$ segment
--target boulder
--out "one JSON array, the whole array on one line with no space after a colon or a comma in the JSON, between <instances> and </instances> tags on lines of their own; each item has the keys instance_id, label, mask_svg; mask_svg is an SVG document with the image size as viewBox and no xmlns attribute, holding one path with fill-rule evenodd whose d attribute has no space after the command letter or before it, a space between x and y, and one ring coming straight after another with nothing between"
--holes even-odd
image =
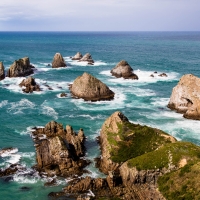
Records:
<instances>
[{"instance_id":1,"label":"boulder","mask_svg":"<svg viewBox=\"0 0 200 200\"><path fill-rule=\"evenodd\" d=\"M0 81L4 79L5 77L5 71L3 63L4 62L0 62Z\"/></svg>"},{"instance_id":2,"label":"boulder","mask_svg":"<svg viewBox=\"0 0 200 200\"><path fill-rule=\"evenodd\" d=\"M27 78L22 80L22 82L18 85L21 87L23 87L22 91L26 93L32 93L34 91L41 91L39 85L36 83L34 78L33 77L29 77Z\"/></svg>"},{"instance_id":3,"label":"boulder","mask_svg":"<svg viewBox=\"0 0 200 200\"><path fill-rule=\"evenodd\" d=\"M19 171L22 171L26 169L22 166L18 164L11 164L11 165L4 169L0 169L0 177L9 176L13 175Z\"/></svg>"},{"instance_id":4,"label":"boulder","mask_svg":"<svg viewBox=\"0 0 200 200\"><path fill-rule=\"evenodd\" d=\"M72 57L72 60L79 60L83 57L81 53L79 52L78 51L74 57Z\"/></svg>"},{"instance_id":5,"label":"boulder","mask_svg":"<svg viewBox=\"0 0 200 200\"><path fill-rule=\"evenodd\" d=\"M85 155L85 149L84 144L85 138L82 128L77 135L70 126L67 126L67 129L65 130L62 125L54 121L50 121L52 122L47 123L44 128L36 128L32 133L32 134L36 149L36 158L37 162L36 169L40 172L44 172L51 176L52 175L59 175L65 177L77 175L81 175L83 172L83 168L88 164L87 161L80 158Z\"/></svg>"},{"instance_id":6,"label":"boulder","mask_svg":"<svg viewBox=\"0 0 200 200\"><path fill-rule=\"evenodd\" d=\"M130 66L127 61L123 60L121 61L111 70L111 74L116 77L119 78L123 77L125 79L138 79L138 76L137 75L133 73L133 69Z\"/></svg>"},{"instance_id":7,"label":"boulder","mask_svg":"<svg viewBox=\"0 0 200 200\"><path fill-rule=\"evenodd\" d=\"M94 62L94 60L93 60L91 55L88 53L87 53L78 61L84 61L90 63L88 64L93 64Z\"/></svg>"},{"instance_id":8,"label":"boulder","mask_svg":"<svg viewBox=\"0 0 200 200\"><path fill-rule=\"evenodd\" d=\"M62 93L61 92L60 97L67 97L67 94L66 93Z\"/></svg>"},{"instance_id":9,"label":"boulder","mask_svg":"<svg viewBox=\"0 0 200 200\"><path fill-rule=\"evenodd\" d=\"M114 92L109 89L106 85L96 78L89 74L85 72L84 74L80 76L75 79L73 83L70 87L70 90L73 96L77 98L82 98L87 101L93 101L106 100L110 100L114 98Z\"/></svg>"},{"instance_id":10,"label":"boulder","mask_svg":"<svg viewBox=\"0 0 200 200\"><path fill-rule=\"evenodd\" d=\"M191 74L187 74L187 75L182 76L179 82L173 89L168 106L170 109L175 110L179 113L183 113L183 115L184 117L189 119L200 120L200 78L197 77Z\"/></svg>"},{"instance_id":11,"label":"boulder","mask_svg":"<svg viewBox=\"0 0 200 200\"><path fill-rule=\"evenodd\" d=\"M54 56L52 63L52 68L66 67L67 66L65 61L61 54L60 53L56 53Z\"/></svg>"},{"instance_id":12,"label":"boulder","mask_svg":"<svg viewBox=\"0 0 200 200\"><path fill-rule=\"evenodd\" d=\"M7 75L9 77L20 77L27 76L34 73L33 68L34 68L30 63L30 61L28 57L24 57L24 58L17 60L12 64L8 70Z\"/></svg>"},{"instance_id":13,"label":"boulder","mask_svg":"<svg viewBox=\"0 0 200 200\"><path fill-rule=\"evenodd\" d=\"M163 77L167 77L167 74L166 73L162 73L157 76Z\"/></svg>"}]
</instances>

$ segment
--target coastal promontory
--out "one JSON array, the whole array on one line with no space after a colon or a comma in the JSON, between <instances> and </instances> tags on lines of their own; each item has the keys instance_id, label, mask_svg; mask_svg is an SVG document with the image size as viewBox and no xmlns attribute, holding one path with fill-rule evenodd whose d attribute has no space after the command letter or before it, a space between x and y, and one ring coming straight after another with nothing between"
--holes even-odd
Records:
<instances>
[{"instance_id":1,"label":"coastal promontory","mask_svg":"<svg viewBox=\"0 0 200 200\"><path fill-rule=\"evenodd\" d=\"M114 92L110 90L108 86L107 86L99 80L90 74L89 74L85 72L80 76L75 79L73 83L70 87L70 90L73 96L77 98L81 98L87 101L93 101L106 100L110 100L114 98Z\"/></svg>"},{"instance_id":2,"label":"coastal promontory","mask_svg":"<svg viewBox=\"0 0 200 200\"><path fill-rule=\"evenodd\" d=\"M0 81L4 79L5 77L5 71L3 63L4 62L0 62Z\"/></svg>"},{"instance_id":3,"label":"coastal promontory","mask_svg":"<svg viewBox=\"0 0 200 200\"><path fill-rule=\"evenodd\" d=\"M183 115L184 117L189 119L200 120L200 78L197 77L191 74L187 74L183 76L182 76L179 82L173 89L168 106L170 109L175 110L179 113L183 113Z\"/></svg>"},{"instance_id":4,"label":"coastal promontory","mask_svg":"<svg viewBox=\"0 0 200 200\"><path fill-rule=\"evenodd\" d=\"M34 73L33 68L34 68L30 63L30 61L28 57L23 57L25 58L22 58L18 60L14 61L14 62L10 67L8 70L7 75L9 77L21 77L30 75Z\"/></svg>"},{"instance_id":5,"label":"coastal promontory","mask_svg":"<svg viewBox=\"0 0 200 200\"><path fill-rule=\"evenodd\" d=\"M138 76L137 75L133 73L133 70L127 61L123 60L122 60L111 70L111 74L116 77L119 78L123 77L125 79L138 79Z\"/></svg>"},{"instance_id":6,"label":"coastal promontory","mask_svg":"<svg viewBox=\"0 0 200 200\"><path fill-rule=\"evenodd\" d=\"M65 61L63 57L60 53L56 53L54 56L52 63L52 68L66 67L67 66Z\"/></svg>"}]
</instances>

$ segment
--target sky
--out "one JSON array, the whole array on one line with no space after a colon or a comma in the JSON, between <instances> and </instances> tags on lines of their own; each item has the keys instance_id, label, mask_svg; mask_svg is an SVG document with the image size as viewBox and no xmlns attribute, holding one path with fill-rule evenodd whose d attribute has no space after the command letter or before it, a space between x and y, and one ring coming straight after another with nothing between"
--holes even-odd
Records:
<instances>
[{"instance_id":1,"label":"sky","mask_svg":"<svg viewBox=\"0 0 200 200\"><path fill-rule=\"evenodd\" d=\"M0 31L200 31L200 0L0 0Z\"/></svg>"}]
</instances>

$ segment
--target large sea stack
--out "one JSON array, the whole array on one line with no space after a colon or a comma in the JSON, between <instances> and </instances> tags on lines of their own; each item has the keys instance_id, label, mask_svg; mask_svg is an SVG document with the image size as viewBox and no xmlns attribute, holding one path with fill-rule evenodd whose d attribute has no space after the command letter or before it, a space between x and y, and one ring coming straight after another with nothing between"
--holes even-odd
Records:
<instances>
[{"instance_id":1,"label":"large sea stack","mask_svg":"<svg viewBox=\"0 0 200 200\"><path fill-rule=\"evenodd\" d=\"M7 76L10 77L22 77L27 76L34 73L33 70L34 67L30 64L30 61L28 57L24 57L24 58L17 60L11 65L7 73Z\"/></svg>"},{"instance_id":2,"label":"large sea stack","mask_svg":"<svg viewBox=\"0 0 200 200\"><path fill-rule=\"evenodd\" d=\"M200 120L200 78L197 77L191 74L187 74L187 75L182 76L178 84L173 89L168 106L170 109L175 110L179 113L183 113L183 115L184 117L189 119Z\"/></svg>"},{"instance_id":3,"label":"large sea stack","mask_svg":"<svg viewBox=\"0 0 200 200\"><path fill-rule=\"evenodd\" d=\"M0 62L0 81L4 79L5 77L5 71L3 63L4 62Z\"/></svg>"},{"instance_id":4,"label":"large sea stack","mask_svg":"<svg viewBox=\"0 0 200 200\"><path fill-rule=\"evenodd\" d=\"M119 78L123 77L125 79L138 79L138 76L137 75L133 73L133 69L131 67L128 63L127 61L123 60L121 61L111 70L111 74L116 77Z\"/></svg>"},{"instance_id":5,"label":"large sea stack","mask_svg":"<svg viewBox=\"0 0 200 200\"><path fill-rule=\"evenodd\" d=\"M114 98L114 92L109 89L106 85L99 80L93 76L85 72L84 74L80 76L75 79L73 83L70 87L70 90L73 96L74 96L77 98L82 98L87 101L93 101L106 100L110 100Z\"/></svg>"},{"instance_id":6,"label":"large sea stack","mask_svg":"<svg viewBox=\"0 0 200 200\"><path fill-rule=\"evenodd\" d=\"M86 166L86 161L80 158L85 155L85 149L84 145L85 137L82 129L81 128L77 135L73 130L71 126L67 125L65 130L62 125L54 121L52 121L46 124L45 128L36 128L34 132L32 133L35 144L36 150L36 158L37 162L36 169L41 172L45 172L49 175L58 175L66 177L68 176L79 175L83 173L82 168Z\"/></svg>"},{"instance_id":7,"label":"large sea stack","mask_svg":"<svg viewBox=\"0 0 200 200\"><path fill-rule=\"evenodd\" d=\"M60 53L56 53L54 56L52 63L52 68L66 67L67 66L65 61L63 57Z\"/></svg>"},{"instance_id":8,"label":"large sea stack","mask_svg":"<svg viewBox=\"0 0 200 200\"><path fill-rule=\"evenodd\" d=\"M72 60L79 60L83 57L81 53L79 52L78 51L74 57L72 57Z\"/></svg>"}]
</instances>

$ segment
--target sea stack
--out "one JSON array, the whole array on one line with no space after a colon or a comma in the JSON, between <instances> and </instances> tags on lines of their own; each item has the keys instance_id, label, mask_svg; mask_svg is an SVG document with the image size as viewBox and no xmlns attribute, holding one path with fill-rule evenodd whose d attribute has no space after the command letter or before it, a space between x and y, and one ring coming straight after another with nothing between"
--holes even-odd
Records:
<instances>
[{"instance_id":1,"label":"sea stack","mask_svg":"<svg viewBox=\"0 0 200 200\"><path fill-rule=\"evenodd\" d=\"M183 115L184 117L189 119L200 120L200 78L197 77L191 74L187 74L187 75L182 76L178 84L173 89L168 106L170 109L175 110L179 113L183 113Z\"/></svg>"},{"instance_id":2,"label":"sea stack","mask_svg":"<svg viewBox=\"0 0 200 200\"><path fill-rule=\"evenodd\" d=\"M87 53L78 61L80 61L89 62L87 63L93 65L94 61L92 58L91 54Z\"/></svg>"},{"instance_id":3,"label":"sea stack","mask_svg":"<svg viewBox=\"0 0 200 200\"><path fill-rule=\"evenodd\" d=\"M80 76L75 79L73 83L70 87L70 90L73 96L77 98L82 98L87 101L95 101L106 100L110 100L114 98L114 92L109 89L106 85L99 80L93 76L85 72L84 74Z\"/></svg>"},{"instance_id":4,"label":"sea stack","mask_svg":"<svg viewBox=\"0 0 200 200\"><path fill-rule=\"evenodd\" d=\"M30 64L30 61L28 57L24 57L24 58L17 60L11 65L7 73L7 76L10 77L20 77L27 76L34 73L33 70L34 67Z\"/></svg>"},{"instance_id":5,"label":"sea stack","mask_svg":"<svg viewBox=\"0 0 200 200\"><path fill-rule=\"evenodd\" d=\"M23 80L19 85L20 87L24 87L22 90L23 92L28 93L32 93L34 91L41 91L39 85L36 83L34 78L33 77L29 77L25 79L23 79Z\"/></svg>"},{"instance_id":6,"label":"sea stack","mask_svg":"<svg viewBox=\"0 0 200 200\"><path fill-rule=\"evenodd\" d=\"M56 53L54 56L52 63L52 68L66 67L67 66L63 57L60 53Z\"/></svg>"},{"instance_id":7,"label":"sea stack","mask_svg":"<svg viewBox=\"0 0 200 200\"><path fill-rule=\"evenodd\" d=\"M0 81L4 79L5 77L5 71L3 63L4 62L0 62Z\"/></svg>"},{"instance_id":8,"label":"sea stack","mask_svg":"<svg viewBox=\"0 0 200 200\"><path fill-rule=\"evenodd\" d=\"M133 73L133 69L130 66L127 61L123 60L121 61L111 70L111 74L116 77L119 78L123 77L125 79L138 79L138 76L137 75Z\"/></svg>"},{"instance_id":9,"label":"sea stack","mask_svg":"<svg viewBox=\"0 0 200 200\"><path fill-rule=\"evenodd\" d=\"M78 51L74 57L72 57L72 60L79 60L83 57L81 53L79 52Z\"/></svg>"}]
</instances>

